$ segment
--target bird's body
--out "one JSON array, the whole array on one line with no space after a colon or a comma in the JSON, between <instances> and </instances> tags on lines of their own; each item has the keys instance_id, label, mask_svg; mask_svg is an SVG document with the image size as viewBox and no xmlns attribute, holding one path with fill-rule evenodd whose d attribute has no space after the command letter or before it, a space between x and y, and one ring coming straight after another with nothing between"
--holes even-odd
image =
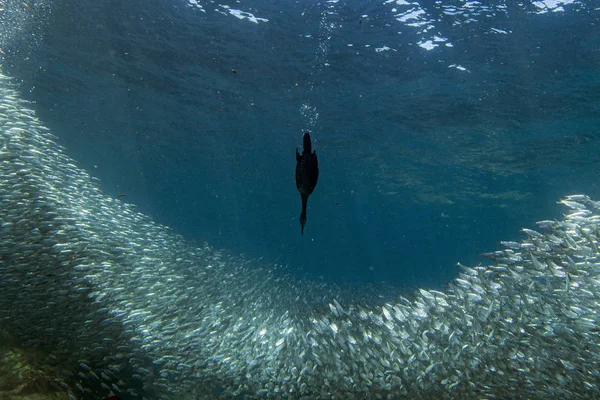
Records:
<instances>
[{"instance_id":1,"label":"bird's body","mask_svg":"<svg viewBox=\"0 0 600 400\"><path fill-rule=\"evenodd\" d=\"M302 235L306 221L306 213L308 197L312 194L316 186L319 174L318 163L316 152L312 151L312 147L311 143L310 134L306 132L303 138L303 151L301 155L296 148L296 159L297 163L296 168L296 184L302 200L302 211L300 217L301 231Z\"/></svg>"}]
</instances>

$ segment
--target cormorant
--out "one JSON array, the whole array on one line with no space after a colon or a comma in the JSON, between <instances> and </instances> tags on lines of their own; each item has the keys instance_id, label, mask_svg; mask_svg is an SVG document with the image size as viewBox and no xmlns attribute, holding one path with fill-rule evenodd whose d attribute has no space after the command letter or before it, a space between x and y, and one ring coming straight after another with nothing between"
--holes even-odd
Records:
<instances>
[{"instance_id":1,"label":"cormorant","mask_svg":"<svg viewBox=\"0 0 600 400\"><path fill-rule=\"evenodd\" d=\"M301 233L303 235L304 228L306 221L306 214L307 202L309 195L313 193L317 183L319 173L317 156L315 151L312 151L311 141L309 132L306 132L303 137L303 151L301 155L296 148L296 158L297 162L296 169L296 182L297 188L301 196L302 204L302 209L300 217Z\"/></svg>"}]
</instances>

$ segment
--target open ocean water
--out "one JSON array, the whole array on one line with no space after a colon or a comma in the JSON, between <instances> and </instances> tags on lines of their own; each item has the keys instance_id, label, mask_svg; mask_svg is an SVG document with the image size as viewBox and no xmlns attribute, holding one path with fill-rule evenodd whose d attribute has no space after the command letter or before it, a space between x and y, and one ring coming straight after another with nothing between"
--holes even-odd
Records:
<instances>
[{"instance_id":1,"label":"open ocean water","mask_svg":"<svg viewBox=\"0 0 600 400\"><path fill-rule=\"evenodd\" d=\"M600 199L600 2L568 0L512 1L266 1L140 0L26 1L0 0L0 162L3 168L0 250L0 306L0 331L10 349L39 354L25 363L45 371L47 386L76 399L131 398L166 399L235 398L599 398L600 392L599 286L596 279L598 206L582 195L557 205L566 196L579 193ZM296 148L302 149L302 133L309 130L319 159L320 179L309 200L305 235L300 235L300 197L295 186ZM0 389L0 399L28 398L22 378ZM456 264L485 265L478 270L461 269ZM521 228L542 230L539 237Z\"/></svg>"}]
</instances>

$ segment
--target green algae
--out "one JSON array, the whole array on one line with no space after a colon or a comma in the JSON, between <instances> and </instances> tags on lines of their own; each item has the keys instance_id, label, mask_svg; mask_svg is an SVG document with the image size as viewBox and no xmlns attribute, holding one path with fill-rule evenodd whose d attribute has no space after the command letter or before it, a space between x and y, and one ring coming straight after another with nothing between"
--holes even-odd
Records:
<instances>
[{"instance_id":1,"label":"green algae","mask_svg":"<svg viewBox=\"0 0 600 400\"><path fill-rule=\"evenodd\" d=\"M0 400L68 400L68 395L61 387L61 382L57 379L53 377L52 368L45 366L43 362L40 362L40 355L22 349L14 346L6 336L0 334Z\"/></svg>"}]
</instances>

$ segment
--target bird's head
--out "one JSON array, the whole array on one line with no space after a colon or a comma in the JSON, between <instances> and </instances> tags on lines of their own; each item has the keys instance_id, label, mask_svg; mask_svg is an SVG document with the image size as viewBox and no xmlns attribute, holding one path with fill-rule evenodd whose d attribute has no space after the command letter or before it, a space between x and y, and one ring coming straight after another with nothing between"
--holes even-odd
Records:
<instances>
[{"instance_id":1,"label":"bird's head","mask_svg":"<svg viewBox=\"0 0 600 400\"><path fill-rule=\"evenodd\" d=\"M303 235L304 227L306 223L307 220L306 215L305 213L302 213L300 217L301 230L301 234Z\"/></svg>"}]
</instances>

